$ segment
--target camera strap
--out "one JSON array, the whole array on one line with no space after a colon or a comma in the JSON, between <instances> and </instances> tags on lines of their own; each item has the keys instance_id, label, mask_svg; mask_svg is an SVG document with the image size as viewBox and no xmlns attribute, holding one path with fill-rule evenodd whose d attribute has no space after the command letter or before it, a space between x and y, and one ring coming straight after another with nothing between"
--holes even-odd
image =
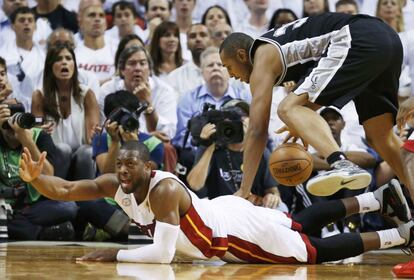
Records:
<instances>
[{"instance_id":1,"label":"camera strap","mask_svg":"<svg viewBox=\"0 0 414 280\"><path fill-rule=\"evenodd\" d=\"M233 172L231 171L237 170L233 168L233 166L232 161L229 149L226 147L223 149L225 150L226 158L228 163L229 171L231 179L232 182L235 190L234 192L238 191L240 187L237 183L233 175Z\"/></svg>"}]
</instances>

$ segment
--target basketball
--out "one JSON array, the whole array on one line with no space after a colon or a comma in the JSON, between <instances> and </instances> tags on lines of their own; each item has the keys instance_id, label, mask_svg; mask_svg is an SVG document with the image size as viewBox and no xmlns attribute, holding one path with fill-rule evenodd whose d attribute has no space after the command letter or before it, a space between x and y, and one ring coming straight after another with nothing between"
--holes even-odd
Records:
<instances>
[{"instance_id":1,"label":"basketball","mask_svg":"<svg viewBox=\"0 0 414 280\"><path fill-rule=\"evenodd\" d=\"M272 175L275 180L281 184L287 186L295 186L302 183L308 179L312 172L313 167L313 163L312 156L306 151L302 145L295 143L286 143L277 147L272 153L269 159L269 168Z\"/></svg>"}]
</instances>

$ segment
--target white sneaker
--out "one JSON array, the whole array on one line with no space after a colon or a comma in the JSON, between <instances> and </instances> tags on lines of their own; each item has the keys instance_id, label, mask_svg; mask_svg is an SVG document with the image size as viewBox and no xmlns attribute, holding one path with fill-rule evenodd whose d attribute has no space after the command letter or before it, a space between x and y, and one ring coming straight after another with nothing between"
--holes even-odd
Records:
<instances>
[{"instance_id":1,"label":"white sneaker","mask_svg":"<svg viewBox=\"0 0 414 280\"><path fill-rule=\"evenodd\" d=\"M333 170L328 171L320 174L310 179L307 184L307 189L310 194L317 196L329 196L339 191L340 189L345 188L352 190L361 189L367 187L371 182L371 175L365 170L356 165L348 160L339 160L332 164Z\"/></svg>"}]
</instances>

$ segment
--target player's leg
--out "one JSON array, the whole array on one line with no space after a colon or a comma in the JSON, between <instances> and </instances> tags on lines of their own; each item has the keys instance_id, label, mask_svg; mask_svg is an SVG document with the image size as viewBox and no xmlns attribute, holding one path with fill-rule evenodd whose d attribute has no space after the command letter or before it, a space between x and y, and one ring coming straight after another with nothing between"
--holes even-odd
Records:
<instances>
[{"instance_id":1,"label":"player's leg","mask_svg":"<svg viewBox=\"0 0 414 280\"><path fill-rule=\"evenodd\" d=\"M406 184L407 180L405 176L404 169L401 158L400 153L400 148L402 145L402 141L398 137L393 131L394 121L394 115L390 113L386 113L381 115L371 118L363 122L363 126L367 137L367 141L390 166L401 181Z\"/></svg>"},{"instance_id":2,"label":"player's leg","mask_svg":"<svg viewBox=\"0 0 414 280\"><path fill-rule=\"evenodd\" d=\"M390 183L385 185L373 192L366 193L353 197L323 202L314 204L297 214L293 215L292 219L297 223L301 225L302 232L307 233L315 232L324 226L330 223L354 214L376 211L380 211L382 214L390 217L396 225L400 225L411 220L411 214L402 190L397 180L392 180Z\"/></svg>"},{"instance_id":3,"label":"player's leg","mask_svg":"<svg viewBox=\"0 0 414 280\"><path fill-rule=\"evenodd\" d=\"M340 234L326 238L321 238L309 237L310 243L315 247L317 254L316 262L318 263L334 261L356 256L371 250L385 249L401 245L409 247L413 247L414 227L414 222L411 221L396 228L372 232L357 234L359 233L348 233Z\"/></svg>"}]
</instances>

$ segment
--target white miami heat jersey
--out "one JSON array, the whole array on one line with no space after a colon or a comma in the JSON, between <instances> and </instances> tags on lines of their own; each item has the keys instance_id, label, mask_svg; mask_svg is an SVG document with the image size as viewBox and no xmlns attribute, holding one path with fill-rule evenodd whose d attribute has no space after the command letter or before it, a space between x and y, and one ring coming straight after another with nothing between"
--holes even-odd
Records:
<instances>
[{"instance_id":1,"label":"white miami heat jersey","mask_svg":"<svg viewBox=\"0 0 414 280\"><path fill-rule=\"evenodd\" d=\"M153 237L156 223L149 200L149 194L159 181L168 178L176 179L186 189L191 198L191 205L186 214L180 218L180 231L176 246L178 252L197 259L220 259L227 262L272 263L303 263L307 262L314 263L316 259L316 249L310 244L306 235L299 233L300 225L295 223L284 213L277 210L255 206L245 199L235 196L222 196L212 200L200 199L183 184L177 177L170 173L161 171L153 171L148 193L144 201L138 206L133 194L125 194L120 186L114 198L131 219L136 223L143 233Z\"/></svg>"}]
</instances>

